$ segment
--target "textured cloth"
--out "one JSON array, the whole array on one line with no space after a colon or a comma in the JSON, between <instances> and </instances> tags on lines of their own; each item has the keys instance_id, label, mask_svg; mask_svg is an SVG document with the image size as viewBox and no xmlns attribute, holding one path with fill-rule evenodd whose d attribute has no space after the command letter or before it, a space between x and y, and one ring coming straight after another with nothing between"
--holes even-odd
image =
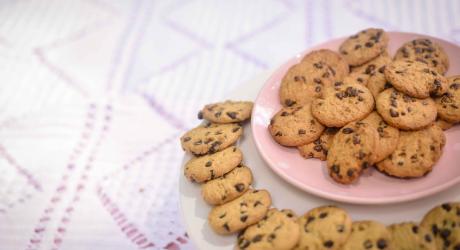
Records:
<instances>
[{"instance_id":1,"label":"textured cloth","mask_svg":"<svg viewBox=\"0 0 460 250\"><path fill-rule=\"evenodd\" d=\"M178 180L183 154L177 138L186 130L196 125L196 111L206 103L223 100L237 86L260 72L275 66L308 47L331 38L350 34L367 27L373 27L430 34L456 42L460 42L460 1L369 1L361 0L337 1L245 0L231 1L27 0L5 0L0 3L0 250L33 249L79 249L193 249L178 212Z\"/></svg>"}]
</instances>

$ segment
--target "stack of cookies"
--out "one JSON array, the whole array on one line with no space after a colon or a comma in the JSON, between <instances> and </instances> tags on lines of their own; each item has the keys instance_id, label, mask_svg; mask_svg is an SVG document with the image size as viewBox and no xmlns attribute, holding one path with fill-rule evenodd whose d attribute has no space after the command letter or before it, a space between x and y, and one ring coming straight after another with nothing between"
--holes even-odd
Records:
<instances>
[{"instance_id":1,"label":"stack of cookies","mask_svg":"<svg viewBox=\"0 0 460 250\"><path fill-rule=\"evenodd\" d=\"M310 52L300 62L289 69L282 80L279 92L280 101L283 106L273 117L268 128L274 140L281 145L289 147L297 147L301 155L306 158L316 158L327 161L328 172L334 181L344 184L356 182L366 168L374 166L380 171L390 176L401 178L411 178L422 177L429 173L441 156L446 140L443 130L447 129L460 122L460 76L444 77L449 65L448 57L440 45L428 39L420 38L403 44L392 59L387 50L389 37L383 30L370 28L359 32L344 41L337 52L325 49Z\"/></svg>"}]
</instances>

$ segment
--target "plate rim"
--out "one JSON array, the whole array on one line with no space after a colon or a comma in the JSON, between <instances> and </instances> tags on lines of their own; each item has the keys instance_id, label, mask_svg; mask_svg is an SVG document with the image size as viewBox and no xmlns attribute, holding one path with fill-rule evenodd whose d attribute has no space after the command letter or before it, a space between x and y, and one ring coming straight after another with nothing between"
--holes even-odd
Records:
<instances>
[{"instance_id":1,"label":"plate rim","mask_svg":"<svg viewBox=\"0 0 460 250\"><path fill-rule=\"evenodd\" d=\"M255 119L251 119L250 125L253 139L259 154L272 171L288 183L305 192L327 199L340 202L352 204L372 205L385 204L393 204L411 201L430 196L447 189L460 182L460 175L440 185L427 189L407 194L402 194L395 197L380 198L364 197L353 197L336 194L319 189L303 185L300 181L293 179L271 163L268 159L269 158L263 150L261 150L262 146L256 135ZM280 69L285 68L293 61L297 60L312 51L320 49L326 43L333 43L347 38L349 36L341 36L341 37L330 39L314 45L307 49L291 57L276 67L272 74L267 78L258 92L254 102L254 107L251 114L251 117L255 117L256 109L258 101L261 97L262 93L270 82L273 82L273 78L275 78L277 73ZM386 31L387 34L417 36L421 38L426 38L438 40L457 48L460 50L460 46L450 41L440 38L428 35L411 32L391 31ZM310 161L314 159L306 159Z\"/></svg>"}]
</instances>

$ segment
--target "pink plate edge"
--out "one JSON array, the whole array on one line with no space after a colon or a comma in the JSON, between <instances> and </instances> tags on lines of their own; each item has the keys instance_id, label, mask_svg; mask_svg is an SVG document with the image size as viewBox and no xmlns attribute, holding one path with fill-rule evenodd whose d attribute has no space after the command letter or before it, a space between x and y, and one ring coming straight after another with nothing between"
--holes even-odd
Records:
<instances>
[{"instance_id":1,"label":"pink plate edge","mask_svg":"<svg viewBox=\"0 0 460 250\"><path fill-rule=\"evenodd\" d=\"M355 204L377 205L380 204L390 204L407 202L429 196L447 189L452 186L460 182L460 175L443 184L435 186L431 189L393 197L379 198L369 198L353 197L333 194L329 192L325 192L320 189L309 186L306 186L298 181L293 179L271 163L263 150L261 150L262 147L257 137L256 126L254 126L255 119L251 119L251 128L252 136L256 146L257 150L267 164L277 175L281 176L284 180L302 190L320 197L346 203ZM254 102L254 106L251 117L255 117L256 107L259 100L268 83L271 82L279 70L286 67L298 58L303 56L309 52L322 48L327 44L334 43L347 38L349 36L342 36L344 37L335 38L316 45L298 54L279 66L265 82L263 86L258 93ZM428 35L409 32L387 31L388 35L407 35L430 38L442 41L452 46L457 47L460 51L460 46L452 42L439 38Z\"/></svg>"}]
</instances>

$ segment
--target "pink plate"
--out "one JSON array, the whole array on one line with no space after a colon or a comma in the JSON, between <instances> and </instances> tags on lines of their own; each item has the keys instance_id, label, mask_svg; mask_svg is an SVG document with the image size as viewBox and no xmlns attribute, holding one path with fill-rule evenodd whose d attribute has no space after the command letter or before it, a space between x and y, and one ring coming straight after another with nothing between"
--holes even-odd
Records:
<instances>
[{"instance_id":1,"label":"pink plate","mask_svg":"<svg viewBox=\"0 0 460 250\"><path fill-rule=\"evenodd\" d=\"M448 188L460 181L460 126L456 126L445 132L447 140L443 155L430 174L422 178L407 180L392 178L384 175L372 168L365 172L356 184L346 186L335 183L328 175L324 162L314 159L305 159L301 157L296 148L289 148L278 145L271 137L267 128L271 118L280 108L278 92L281 80L288 68L298 62L309 51L326 48L337 51L339 45L345 38L339 38L314 47L290 60L275 71L262 88L255 102L251 123L254 140L260 153L271 168L275 172L285 180L303 190L322 197L343 202L362 204L377 204L403 202L416 199L430 195ZM460 47L449 42L436 38L412 33L388 32L390 37L389 50L392 56L404 42L417 38L426 37L440 44L450 56L450 68L446 76L460 74Z\"/></svg>"}]
</instances>

